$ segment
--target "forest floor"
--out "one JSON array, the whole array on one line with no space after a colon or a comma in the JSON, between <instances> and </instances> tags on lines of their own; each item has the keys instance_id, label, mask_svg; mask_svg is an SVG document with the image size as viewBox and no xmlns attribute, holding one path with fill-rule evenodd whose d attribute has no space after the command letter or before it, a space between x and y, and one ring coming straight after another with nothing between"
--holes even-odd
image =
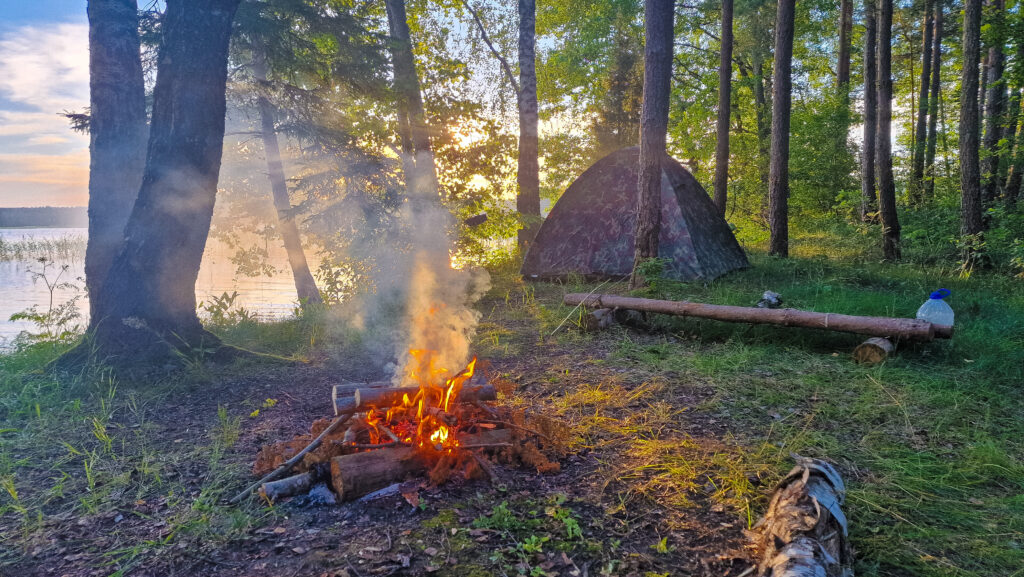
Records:
<instances>
[{"instance_id":1,"label":"forest floor","mask_svg":"<svg viewBox=\"0 0 1024 577\"><path fill-rule=\"evenodd\" d=\"M850 486L847 504L859 575L1024 575L1024 282L994 275L962 279L939 269L843 261L797 250L788 262L755 255L753 268L705 284L656 283L645 295L726 304L753 305L765 289L780 292L789 307L854 314L910 316L933 288L952 288L958 331L953 341L903 346L896 357L877 367L858 367L850 358L857 336L797 329L654 317L646 331L619 327L597 333L579 332L573 310L560 304L565 292L626 292L621 283L529 284L507 271L493 271L491 292L477 305L482 317L474 348L502 377L519 385L502 403L536 409L567 424L572 434L569 454L556 475L502 468L498 483L462 482L421 490L418 508L398 496L347 505L307 506L293 502L267 508L254 500L238 508L221 503L251 480L251 464L260 446L307 432L312 420L330 415L330 384L378 378L372 363L347 348L328 348L316 320L224 328L222 336L238 344L280 354L303 353L306 363L203 367L135 382L116 379L105 370L56 379L42 368L60 349L38 345L1 358L0 373L0 575L301 575L351 577L378 575L737 575L752 565L743 532L763 510L774 481L792 465L790 453L826 458L836 464Z\"/></svg>"}]
</instances>

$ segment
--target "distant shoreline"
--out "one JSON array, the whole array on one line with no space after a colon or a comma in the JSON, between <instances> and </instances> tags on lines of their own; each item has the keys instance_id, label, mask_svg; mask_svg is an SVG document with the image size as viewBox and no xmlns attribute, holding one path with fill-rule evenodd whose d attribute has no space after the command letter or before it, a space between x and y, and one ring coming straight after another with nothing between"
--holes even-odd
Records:
<instances>
[{"instance_id":1,"label":"distant shoreline","mask_svg":"<svg viewBox=\"0 0 1024 577\"><path fill-rule=\"evenodd\" d=\"M26 207L0 208L0 228L87 228L88 222L87 207L48 207Z\"/></svg>"}]
</instances>

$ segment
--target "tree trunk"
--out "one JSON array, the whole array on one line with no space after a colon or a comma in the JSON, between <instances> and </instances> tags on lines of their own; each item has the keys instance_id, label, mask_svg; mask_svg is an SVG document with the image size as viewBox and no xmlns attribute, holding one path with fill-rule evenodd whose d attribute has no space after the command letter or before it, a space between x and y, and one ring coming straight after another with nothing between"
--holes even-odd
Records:
<instances>
[{"instance_id":1,"label":"tree trunk","mask_svg":"<svg viewBox=\"0 0 1024 577\"><path fill-rule=\"evenodd\" d=\"M837 85L842 95L848 95L850 79L851 43L853 16L853 0L841 0L840 5L839 40L839 49L837 71Z\"/></svg>"},{"instance_id":2,"label":"tree trunk","mask_svg":"<svg viewBox=\"0 0 1024 577\"><path fill-rule=\"evenodd\" d=\"M139 191L145 166L145 145L148 134L143 74L141 63L136 0L89 0L88 5L90 56L90 154L88 243L85 258L86 287L90 297L90 329L105 316L106 312L97 307L98 295L102 293L108 272L124 238L125 226Z\"/></svg>"},{"instance_id":3,"label":"tree trunk","mask_svg":"<svg viewBox=\"0 0 1024 577\"><path fill-rule=\"evenodd\" d=\"M399 99L403 101L399 108L405 108L408 112L409 135L413 150L413 159L412 166L414 173L409 183L408 174L406 185L415 196L424 196L438 194L439 190L435 163L430 141L430 132L427 123L419 81L415 66L406 14L405 0L385 0L391 38L391 45L394 73L394 85Z\"/></svg>"},{"instance_id":4,"label":"tree trunk","mask_svg":"<svg viewBox=\"0 0 1024 577\"><path fill-rule=\"evenodd\" d=\"M925 0L925 13L922 25L922 67L920 81L920 96L918 104L918 114L916 124L916 135L912 165L912 174L910 184L910 199L913 205L921 203L924 186L924 178L925 156L927 144L928 115L930 98L929 93L931 79L932 53L933 15L935 0Z\"/></svg>"},{"instance_id":5,"label":"tree trunk","mask_svg":"<svg viewBox=\"0 0 1024 577\"><path fill-rule=\"evenodd\" d=\"M961 80L961 102L959 136L959 146L962 200L961 205L961 236L980 235L983 229L979 158L979 117L978 98L981 15L981 0L965 0L963 24L963 62ZM968 242L964 252L965 265L972 267L978 257L977 244Z\"/></svg>"},{"instance_id":6,"label":"tree trunk","mask_svg":"<svg viewBox=\"0 0 1024 577\"><path fill-rule=\"evenodd\" d=\"M1000 183L998 178L999 164L1001 154L999 144L1001 139L1006 104L1003 72L1005 59L1003 50L1006 37L1001 31L1005 26L1005 0L993 0L994 15L992 25L998 37L988 51L987 90L985 116L985 130L983 142L985 153L982 157L981 172L983 180L983 197L986 204L990 205L994 203L999 193Z\"/></svg>"},{"instance_id":7,"label":"tree trunk","mask_svg":"<svg viewBox=\"0 0 1024 577\"><path fill-rule=\"evenodd\" d=\"M936 0L934 10L934 28L932 38L933 43L931 51L932 60L928 112L928 121L926 142L924 176L925 176L923 197L925 201L934 199L935 159L937 140L937 120L939 113L939 102L941 98L941 61L943 26L943 4Z\"/></svg>"},{"instance_id":8,"label":"tree trunk","mask_svg":"<svg viewBox=\"0 0 1024 577\"><path fill-rule=\"evenodd\" d=\"M277 112L275 107L262 92L257 99L261 122L261 135L264 147L269 181L271 185L274 206L277 214L278 223L301 306L322 304L323 300L310 271L301 241L301 237L292 212L275 126ZM253 69L254 79L265 88L267 81L267 63L261 49L261 45L257 44L254 54Z\"/></svg>"},{"instance_id":9,"label":"tree trunk","mask_svg":"<svg viewBox=\"0 0 1024 577\"><path fill-rule=\"evenodd\" d=\"M1012 112L1018 115L1019 120L1018 123L1021 127L1015 138L1015 149L1012 163L1008 170L1005 194L1008 203L1013 204L1019 198L1024 174L1024 117L1024 112L1019 104ZM1020 103L1024 101L1024 97L1018 91L1017 102Z\"/></svg>"},{"instance_id":10,"label":"tree trunk","mask_svg":"<svg viewBox=\"0 0 1024 577\"><path fill-rule=\"evenodd\" d=\"M769 181L770 137L770 107L767 101L764 83L764 63L762 57L755 53L754 59L754 96L755 100L759 159L757 165L762 186L766 187ZM763 196L767 200L767 193Z\"/></svg>"},{"instance_id":11,"label":"tree trunk","mask_svg":"<svg viewBox=\"0 0 1024 577\"><path fill-rule=\"evenodd\" d=\"M721 216L725 215L728 196L729 142L729 125L731 90L733 39L733 0L722 0L722 21L719 75L719 94L717 118L716 166L714 180L714 200Z\"/></svg>"},{"instance_id":12,"label":"tree trunk","mask_svg":"<svg viewBox=\"0 0 1024 577\"><path fill-rule=\"evenodd\" d=\"M865 20L863 74L864 80L864 115L862 165L862 194L860 215L863 222L875 220L872 216L876 209L877 203L875 172L875 148L877 125L877 43L876 38L877 26L876 0L864 0Z\"/></svg>"},{"instance_id":13,"label":"tree trunk","mask_svg":"<svg viewBox=\"0 0 1024 577\"><path fill-rule=\"evenodd\" d=\"M779 0L776 25L773 83L774 88L772 112L771 141L769 184L769 219L770 231L769 254L788 258L788 197L789 193L788 172L790 135L791 96L792 80L791 76L793 45L795 0Z\"/></svg>"},{"instance_id":14,"label":"tree trunk","mask_svg":"<svg viewBox=\"0 0 1024 577\"><path fill-rule=\"evenodd\" d=\"M519 64L519 91L518 98L519 120L519 140L517 181L518 187L517 210L524 220L524 226L518 233L518 244L523 247L532 242L540 223L539 163L537 82L536 71L535 39L536 5L535 0L518 0L519 20L518 56Z\"/></svg>"},{"instance_id":15,"label":"tree trunk","mask_svg":"<svg viewBox=\"0 0 1024 577\"><path fill-rule=\"evenodd\" d=\"M658 257L661 217L662 160L666 153L666 142L671 75L672 69L674 2L670 0L645 0L645 37L643 97L641 111L640 149L637 212L635 230L635 254L630 286L636 287L645 282L639 274L638 267L645 260Z\"/></svg>"},{"instance_id":16,"label":"tree trunk","mask_svg":"<svg viewBox=\"0 0 1024 577\"><path fill-rule=\"evenodd\" d=\"M203 330L196 313L195 285L212 217L222 152L226 105L227 54L232 22L239 0L169 0L164 17L145 172L139 195L127 224L124 245L112 265L104 290L96 296L102 316L94 334L94 345L101 357L134 362L166 357L173 354L171 348L202 356L220 341Z\"/></svg>"},{"instance_id":17,"label":"tree trunk","mask_svg":"<svg viewBox=\"0 0 1024 577\"><path fill-rule=\"evenodd\" d=\"M879 0L877 45L878 101L878 126L876 136L876 165L878 173L878 192L879 210L883 231L883 253L886 260L895 261L900 259L900 227L897 214L891 148L892 90L891 65L891 36L893 12L893 0Z\"/></svg>"}]
</instances>

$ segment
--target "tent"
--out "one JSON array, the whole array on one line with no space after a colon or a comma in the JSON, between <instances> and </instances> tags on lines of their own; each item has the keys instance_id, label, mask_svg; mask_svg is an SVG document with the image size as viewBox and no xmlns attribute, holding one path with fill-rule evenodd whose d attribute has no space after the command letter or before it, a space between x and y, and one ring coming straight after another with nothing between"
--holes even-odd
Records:
<instances>
[{"instance_id":1,"label":"tent","mask_svg":"<svg viewBox=\"0 0 1024 577\"><path fill-rule=\"evenodd\" d=\"M638 185L639 147L631 147L614 152L595 163L572 183L553 207L528 250L521 271L527 279L560 278L572 273L605 278L626 277L631 273L634 257L634 232ZM704 189L682 165L666 155L662 164L662 210L658 256L668 260L664 273L666 277L686 281L697 279L713 279L730 271L749 266L746 255Z\"/></svg>"}]
</instances>

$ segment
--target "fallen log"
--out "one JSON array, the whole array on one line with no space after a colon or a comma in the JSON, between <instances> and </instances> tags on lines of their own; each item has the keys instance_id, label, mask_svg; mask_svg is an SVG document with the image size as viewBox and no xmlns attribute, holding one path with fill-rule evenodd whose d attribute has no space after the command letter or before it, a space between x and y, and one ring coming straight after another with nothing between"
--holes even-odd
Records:
<instances>
[{"instance_id":1,"label":"fallen log","mask_svg":"<svg viewBox=\"0 0 1024 577\"><path fill-rule=\"evenodd\" d=\"M399 446L334 457L331 461L331 485L341 501L349 501L415 475L423 473L430 465L422 450L415 447ZM506 429L496 429L470 435L458 435L460 445L470 448L496 447L511 444L512 436L511 431Z\"/></svg>"},{"instance_id":2,"label":"fallen log","mask_svg":"<svg viewBox=\"0 0 1024 577\"><path fill-rule=\"evenodd\" d=\"M937 325L918 319L857 316L787 309L776 309L733 306L627 297L599 294L572 293L564 295L563 303L574 307L580 305L590 308L618 308L688 317L705 318L727 322L770 324L837 331L926 342L939 338L952 338L952 327Z\"/></svg>"},{"instance_id":3,"label":"fallen log","mask_svg":"<svg viewBox=\"0 0 1024 577\"><path fill-rule=\"evenodd\" d=\"M845 498L845 489L842 479L831 465L820 460L795 456L798 464L779 484L763 517L756 523L751 532L758 554L757 575L776 577L852 577L853 552L848 539L848 522L841 507Z\"/></svg>"},{"instance_id":4,"label":"fallen log","mask_svg":"<svg viewBox=\"0 0 1024 577\"><path fill-rule=\"evenodd\" d=\"M419 389L415 387L389 387L361 388L345 390L336 385L332 391L332 400L337 414L348 411L364 411L373 408L383 408L402 405L404 396L408 395L411 401ZM497 391L493 385L464 385L457 398L459 403L472 403L478 401L493 401L497 399Z\"/></svg>"},{"instance_id":5,"label":"fallen log","mask_svg":"<svg viewBox=\"0 0 1024 577\"><path fill-rule=\"evenodd\" d=\"M876 337L872 337L856 347L853 352L853 357L855 361L861 364L877 364L883 362L895 349L894 344L886 338Z\"/></svg>"}]
</instances>

